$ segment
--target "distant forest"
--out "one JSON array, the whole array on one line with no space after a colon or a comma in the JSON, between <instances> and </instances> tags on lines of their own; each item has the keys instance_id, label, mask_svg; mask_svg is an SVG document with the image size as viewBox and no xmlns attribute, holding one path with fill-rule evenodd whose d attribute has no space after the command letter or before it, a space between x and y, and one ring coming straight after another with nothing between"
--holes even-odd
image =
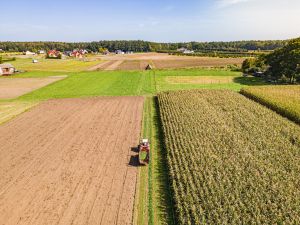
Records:
<instances>
[{"instance_id":1,"label":"distant forest","mask_svg":"<svg viewBox=\"0 0 300 225\"><path fill-rule=\"evenodd\" d=\"M243 41L221 42L198 42L176 43L158 43L152 42L142 41L136 40L138 41L109 41L87 42L70 43L64 42L0 42L0 47L3 51L12 52L16 52L31 51L36 52L39 50L46 50L55 49L61 51L66 51L76 49L85 49L92 52L98 52L99 48L107 48L110 52L117 50L140 52L149 52L162 51L171 52L183 47L198 52L202 52L223 51L232 52L263 51L268 51L276 49L285 46L288 41L284 40L256 41Z\"/></svg>"}]
</instances>

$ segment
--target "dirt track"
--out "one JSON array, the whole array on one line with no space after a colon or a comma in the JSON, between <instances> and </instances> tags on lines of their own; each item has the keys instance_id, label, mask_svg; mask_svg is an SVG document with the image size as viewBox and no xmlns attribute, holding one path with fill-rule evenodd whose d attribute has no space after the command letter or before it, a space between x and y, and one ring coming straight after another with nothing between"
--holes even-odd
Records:
<instances>
[{"instance_id":1,"label":"dirt track","mask_svg":"<svg viewBox=\"0 0 300 225\"><path fill-rule=\"evenodd\" d=\"M136 153L130 149L138 144L141 125L143 102L143 97L104 97L102 98L53 100L43 103L0 127L0 224L128 224L132 222L135 187L137 176Z\"/></svg>"},{"instance_id":2,"label":"dirt track","mask_svg":"<svg viewBox=\"0 0 300 225\"><path fill-rule=\"evenodd\" d=\"M40 78L1 78L0 81L0 99L4 99L15 98L35 90L60 80L66 78L66 76L52 76L54 77Z\"/></svg>"}]
</instances>

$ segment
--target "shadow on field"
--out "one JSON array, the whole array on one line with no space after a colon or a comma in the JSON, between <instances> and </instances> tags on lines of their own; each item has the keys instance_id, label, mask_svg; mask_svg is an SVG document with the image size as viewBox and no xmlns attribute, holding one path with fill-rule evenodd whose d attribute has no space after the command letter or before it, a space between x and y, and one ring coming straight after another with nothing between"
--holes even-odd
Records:
<instances>
[{"instance_id":1,"label":"shadow on field","mask_svg":"<svg viewBox=\"0 0 300 225\"><path fill-rule=\"evenodd\" d=\"M162 217L167 218L167 224L173 224L173 225L177 224L175 214L175 210L174 208L175 204L174 199L174 195L173 191L171 187L171 182L169 174L169 168L167 160L167 151L165 147L164 135L162 127L162 123L159 112L159 108L158 97L154 97L155 111L153 117L153 121L155 129L155 138L157 141L157 166L153 168L155 169L155 174L157 174L157 179L159 191L158 206L163 214L158 216Z\"/></svg>"},{"instance_id":2,"label":"shadow on field","mask_svg":"<svg viewBox=\"0 0 300 225\"><path fill-rule=\"evenodd\" d=\"M133 152L138 153L139 151L138 147L132 147L131 150Z\"/></svg>"},{"instance_id":3,"label":"shadow on field","mask_svg":"<svg viewBox=\"0 0 300 225\"><path fill-rule=\"evenodd\" d=\"M236 83L243 85L254 86L264 85L268 85L270 83L264 82L266 81L259 77L247 76L249 77L235 77L233 81Z\"/></svg>"},{"instance_id":4,"label":"shadow on field","mask_svg":"<svg viewBox=\"0 0 300 225\"><path fill-rule=\"evenodd\" d=\"M128 165L134 167L139 167L140 166L139 162L139 158L138 157L140 156L136 155L132 155L130 158Z\"/></svg>"}]
</instances>

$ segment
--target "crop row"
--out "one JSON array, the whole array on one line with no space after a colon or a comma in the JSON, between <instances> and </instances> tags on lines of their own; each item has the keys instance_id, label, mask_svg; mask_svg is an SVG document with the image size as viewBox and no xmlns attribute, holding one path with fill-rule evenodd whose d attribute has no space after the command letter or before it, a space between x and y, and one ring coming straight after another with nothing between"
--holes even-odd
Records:
<instances>
[{"instance_id":1,"label":"crop row","mask_svg":"<svg viewBox=\"0 0 300 225\"><path fill-rule=\"evenodd\" d=\"M268 109L236 93L230 91L210 90L195 90L191 91L167 92L158 95L160 112L163 128L169 168L174 196L178 224L300 224L300 182L299 178L300 170L300 128L296 125Z\"/></svg>"},{"instance_id":2,"label":"crop row","mask_svg":"<svg viewBox=\"0 0 300 225\"><path fill-rule=\"evenodd\" d=\"M300 85L280 85L276 86L272 86L250 87L242 88L241 93L244 95L270 108L282 115L300 124Z\"/></svg>"}]
</instances>

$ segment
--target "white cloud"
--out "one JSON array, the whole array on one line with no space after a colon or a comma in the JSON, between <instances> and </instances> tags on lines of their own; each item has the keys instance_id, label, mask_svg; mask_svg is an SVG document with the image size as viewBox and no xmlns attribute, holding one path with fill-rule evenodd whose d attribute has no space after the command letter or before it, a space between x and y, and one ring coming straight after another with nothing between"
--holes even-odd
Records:
<instances>
[{"instance_id":1,"label":"white cloud","mask_svg":"<svg viewBox=\"0 0 300 225\"><path fill-rule=\"evenodd\" d=\"M229 6L238 4L250 1L252 0L218 0L216 3L217 7L220 8L228 7Z\"/></svg>"}]
</instances>

